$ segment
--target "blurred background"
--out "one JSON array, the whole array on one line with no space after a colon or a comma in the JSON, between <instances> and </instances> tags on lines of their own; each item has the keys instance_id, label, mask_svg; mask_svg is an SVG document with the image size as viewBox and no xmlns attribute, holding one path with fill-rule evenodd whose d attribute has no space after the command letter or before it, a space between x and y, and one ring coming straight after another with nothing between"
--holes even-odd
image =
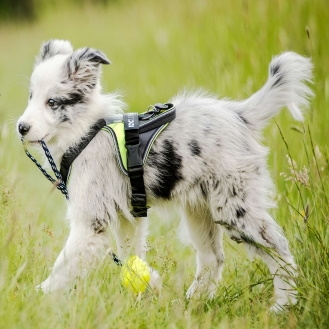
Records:
<instances>
[{"instance_id":1,"label":"blurred background","mask_svg":"<svg viewBox=\"0 0 329 329\"><path fill-rule=\"evenodd\" d=\"M32 165L24 157L19 140L15 135L15 122L25 108L28 94L29 80L35 58L43 41L53 38L70 40L75 48L88 46L102 50L114 64L103 69L103 81L104 93L119 89L124 94L130 110L143 111L151 104L165 101L182 88L204 88L223 97L242 99L248 97L266 81L268 64L272 56L286 50L292 50L304 55L312 57L315 64L316 98L310 111L308 125L315 123L316 129L311 131L318 144L326 144L328 115L325 106L318 107L318 101L326 104L328 97L328 67L326 57L328 45L328 2L324 0L272 1L262 1L234 0L229 2L214 0L192 0L186 1L158 0L94 0L49 1L43 0L2 0L0 4L0 82L1 166L11 186L20 186L22 180L34 179L28 184L24 183L24 188L39 190L46 183ZM267 143L278 148L285 146L278 143L279 135L277 129L272 127ZM289 116L283 113L278 120L280 124L294 124ZM283 150L271 149L281 157Z\"/></svg>"},{"instance_id":2,"label":"blurred background","mask_svg":"<svg viewBox=\"0 0 329 329\"><path fill-rule=\"evenodd\" d=\"M22 258L29 258L32 263L28 264L20 284L31 288L47 274L66 238L68 229L63 219L65 215L65 201L59 191L52 192L50 184L25 155L15 129L16 121L26 107L29 91L29 80L36 56L43 41L56 38L69 40L75 48L87 46L102 50L113 64L103 67L103 92L122 91L130 111L144 112L150 104L166 101L182 88L194 89L201 87L222 97L244 99L259 89L267 79L269 61L274 55L289 50L311 57L314 63L314 98L304 124L296 123L285 110L266 128L264 142L270 148L269 165L277 190L278 208L273 213L287 232L294 254L300 255L299 262L308 262L311 256L300 251L298 239L307 225L305 218L317 218L316 224L323 238L321 245L327 247L328 199L329 172L328 168L329 78L328 52L329 46L329 4L327 0L233 0L229 1L211 0L69 0L0 0L0 204L1 236L7 243L0 253L2 264L7 264L7 270L0 273L5 278L14 276ZM166 219L170 224L162 226L158 219L162 214L153 216L150 221L157 223L151 230L151 263L161 267L166 274L167 265L183 273L186 281L192 278L194 267L193 252L187 251L178 242L166 244L167 231L178 227L178 216L175 212ZM298 171L305 167L309 177L309 186L304 186L293 177L287 181L280 173L291 174L286 154L295 160ZM320 283L312 276L313 264L308 264L303 272L305 296L310 288L305 282L313 282L313 287ZM235 260L228 257L227 273L243 282L244 274L235 272ZM44 269L44 273L33 270L34 261ZM300 238L307 253L314 248ZM175 285L174 279L167 275L168 284ZM236 252L236 247L229 242L229 250ZM176 280L182 290L185 283ZM318 259L328 259L326 252ZM183 258L186 267L181 263L175 261ZM313 327L315 322L303 321ZM243 265L245 257L237 259Z\"/></svg>"}]
</instances>

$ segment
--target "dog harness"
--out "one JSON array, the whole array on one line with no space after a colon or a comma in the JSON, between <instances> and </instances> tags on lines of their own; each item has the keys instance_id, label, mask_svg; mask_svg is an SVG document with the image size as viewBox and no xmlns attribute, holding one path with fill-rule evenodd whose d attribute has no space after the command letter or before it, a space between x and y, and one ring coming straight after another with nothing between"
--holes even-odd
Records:
<instances>
[{"instance_id":1,"label":"dog harness","mask_svg":"<svg viewBox=\"0 0 329 329\"><path fill-rule=\"evenodd\" d=\"M131 213L135 217L146 217L148 209L143 175L144 171L143 167L152 146L155 140L160 134L176 116L175 106L171 103L163 104L159 103L149 107L148 111L141 114L135 113L131 113L120 115L115 115L98 121L91 127L89 132L76 147L72 148L65 152L60 165L60 171L58 171L54 161L44 141L39 141L42 146L54 173L57 179L52 178L41 166L25 148L25 151L28 156L38 167L43 173L68 199L68 195L66 185L69 179L71 168L73 162L100 130L108 132L112 137L115 143L117 159L118 164L122 172L129 177L132 189L131 203L132 209Z\"/></svg>"},{"instance_id":2,"label":"dog harness","mask_svg":"<svg viewBox=\"0 0 329 329\"><path fill-rule=\"evenodd\" d=\"M134 113L123 114L122 118L116 116L106 120L106 125L101 129L110 133L115 142L117 158L118 164L123 173L129 176L132 189L131 202L132 210L131 212L134 217L146 217L148 209L143 175L144 171L143 167L145 163L150 150L155 140L159 135L176 116L175 108L173 104L168 103L166 104L159 104L149 107L148 111L142 114Z\"/></svg>"}]
</instances>

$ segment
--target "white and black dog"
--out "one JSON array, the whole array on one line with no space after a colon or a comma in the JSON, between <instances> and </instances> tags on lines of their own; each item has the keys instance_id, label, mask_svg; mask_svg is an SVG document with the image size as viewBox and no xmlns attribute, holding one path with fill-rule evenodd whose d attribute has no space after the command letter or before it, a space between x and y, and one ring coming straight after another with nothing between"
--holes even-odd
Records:
<instances>
[{"instance_id":1,"label":"white and black dog","mask_svg":"<svg viewBox=\"0 0 329 329\"><path fill-rule=\"evenodd\" d=\"M297 121L304 119L300 109L307 107L312 92L306 83L312 80L312 63L309 59L292 52L287 52L271 59L268 80L262 88L248 99L240 101L220 100L213 95L201 92L182 93L169 101L176 106L176 117L155 141L144 167L144 178L148 204L152 206L171 203L179 206L182 211L183 226L197 254L197 268L194 280L187 292L187 297L204 294L213 296L221 276L224 262L223 241L223 232L227 233L231 238L245 245L248 251L260 257L267 265L274 278L275 310L296 302L294 277L296 273L296 266L284 234L269 212L275 204L271 198L273 184L268 171L266 158L268 150L259 143L261 131L272 117L278 114L282 107L286 106ZM70 222L70 233L65 246L56 261L49 277L38 287L46 292L66 287L105 254L109 247L109 239L106 231L108 227L112 229L116 238L119 256L122 260L133 253L145 260L147 229L147 218L133 218L130 212L131 187L128 177L121 172L117 162L114 141L106 131L100 131L74 161L68 186L69 197L67 215ZM76 146L98 120L123 111L125 105L118 94L102 94L100 82L100 64L109 64L107 57L100 51L90 48L74 50L68 41L52 40L42 44L31 78L30 96L27 108L17 123L17 131L28 142L45 141L58 166L63 156L68 149ZM156 287L161 283L157 271L151 270L151 286Z\"/></svg>"}]
</instances>

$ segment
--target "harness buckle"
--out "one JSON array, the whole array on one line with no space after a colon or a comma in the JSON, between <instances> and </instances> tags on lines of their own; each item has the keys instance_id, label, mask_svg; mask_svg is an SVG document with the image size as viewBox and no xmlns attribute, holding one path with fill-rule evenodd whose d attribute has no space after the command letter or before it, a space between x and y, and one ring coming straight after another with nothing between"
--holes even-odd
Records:
<instances>
[{"instance_id":1,"label":"harness buckle","mask_svg":"<svg viewBox=\"0 0 329 329\"><path fill-rule=\"evenodd\" d=\"M127 150L128 160L129 158L128 165L129 172L134 170L135 168L143 165L143 163L142 158L139 151L140 143L139 141L137 144L128 145L127 142L125 146Z\"/></svg>"},{"instance_id":2,"label":"harness buckle","mask_svg":"<svg viewBox=\"0 0 329 329\"><path fill-rule=\"evenodd\" d=\"M131 204L133 208L133 209L131 212L131 214L135 217L147 217L147 209L150 208L146 206L146 196L145 194L133 193L131 199Z\"/></svg>"}]
</instances>

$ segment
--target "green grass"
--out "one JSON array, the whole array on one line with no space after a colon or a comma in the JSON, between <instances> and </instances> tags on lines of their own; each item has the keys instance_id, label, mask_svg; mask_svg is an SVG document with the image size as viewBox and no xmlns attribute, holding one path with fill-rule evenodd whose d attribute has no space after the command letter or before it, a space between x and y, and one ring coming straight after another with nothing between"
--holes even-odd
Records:
<instances>
[{"instance_id":1,"label":"green grass","mask_svg":"<svg viewBox=\"0 0 329 329\"><path fill-rule=\"evenodd\" d=\"M329 153L327 145L328 134L329 68L328 62L329 38L328 26L329 16L327 0L226 1L210 0L126 1L111 1L108 6L71 6L62 4L45 6L35 23L0 23L0 264L0 328L256 328L327 328L329 321L329 239L328 235L329 209ZM131 110L142 111L155 102L164 102L181 88L203 87L224 97L245 98L258 89L266 80L268 63L273 55L286 50L292 50L312 57L315 65L315 96L304 124L296 124L284 110L264 132L264 143L270 147L269 165L277 190L278 208L272 212L285 230L299 269L298 286L300 302L286 313L274 316L267 313L273 291L266 267L259 261L250 262L240 246L229 240L225 241L227 259L222 282L214 301L198 300L185 302L184 294L193 277L195 267L194 252L173 238L178 224L179 214L154 214L150 219L151 225L149 261L162 275L164 284L162 297L146 293L140 301L120 287L119 270L111 261L105 262L85 280L77 281L75 291L45 295L35 292L34 286L46 278L68 234L68 226L65 220L65 203L59 192L50 193L49 183L26 157L14 130L16 120L25 108L28 94L28 78L41 42L51 38L69 39L75 47L89 46L102 49L114 64L103 69L104 91L122 90ZM307 182L301 179L306 170L308 177ZM286 155L295 161L289 164Z\"/></svg>"}]
</instances>

